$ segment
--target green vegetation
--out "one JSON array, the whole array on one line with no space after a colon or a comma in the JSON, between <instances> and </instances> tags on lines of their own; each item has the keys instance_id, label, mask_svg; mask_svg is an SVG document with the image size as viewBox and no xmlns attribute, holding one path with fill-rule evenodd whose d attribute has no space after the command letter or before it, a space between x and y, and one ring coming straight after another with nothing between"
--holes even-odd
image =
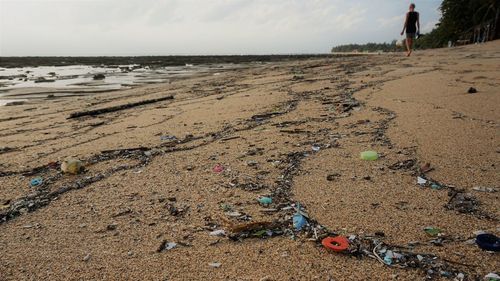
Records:
<instances>
[{"instance_id":1,"label":"green vegetation","mask_svg":"<svg viewBox=\"0 0 500 281\"><path fill-rule=\"evenodd\" d=\"M446 46L449 41L454 42L461 40L464 42L474 42L474 34L482 39L487 36L486 40L491 40L500 38L500 1L496 0L443 0L440 9L442 13L442 17L436 28L416 41L416 48L434 48Z\"/></svg>"},{"instance_id":2,"label":"green vegetation","mask_svg":"<svg viewBox=\"0 0 500 281\"><path fill-rule=\"evenodd\" d=\"M378 43L356 44L350 44L337 46L333 48L332 47L332 52L390 52L399 51L400 49L401 48L397 46L397 42L398 41L394 40L390 43Z\"/></svg>"}]
</instances>

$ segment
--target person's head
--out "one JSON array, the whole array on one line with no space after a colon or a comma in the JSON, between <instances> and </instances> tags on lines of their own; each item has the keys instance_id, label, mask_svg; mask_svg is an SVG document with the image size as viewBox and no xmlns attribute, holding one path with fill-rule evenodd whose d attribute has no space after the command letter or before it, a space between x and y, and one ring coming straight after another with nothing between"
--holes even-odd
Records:
<instances>
[{"instance_id":1,"label":"person's head","mask_svg":"<svg viewBox=\"0 0 500 281\"><path fill-rule=\"evenodd\" d=\"M411 3L409 7L409 9L412 13L415 9L416 5L413 3Z\"/></svg>"}]
</instances>

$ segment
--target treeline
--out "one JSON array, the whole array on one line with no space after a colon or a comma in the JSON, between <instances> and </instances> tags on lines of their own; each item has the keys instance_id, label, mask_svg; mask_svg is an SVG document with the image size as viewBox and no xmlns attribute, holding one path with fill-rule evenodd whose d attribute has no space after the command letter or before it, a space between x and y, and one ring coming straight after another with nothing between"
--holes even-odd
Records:
<instances>
[{"instance_id":1,"label":"treeline","mask_svg":"<svg viewBox=\"0 0 500 281\"><path fill-rule=\"evenodd\" d=\"M500 0L443 0L440 8L442 16L436 27L430 32L426 34L422 34L415 42L415 48L420 49L446 47L450 41L453 45L458 44L465 44L500 39ZM331 52L347 52L358 51L362 52L393 51L403 50L394 41L391 43L370 43L361 45L357 44L342 45L333 48Z\"/></svg>"},{"instance_id":2,"label":"treeline","mask_svg":"<svg viewBox=\"0 0 500 281\"><path fill-rule=\"evenodd\" d=\"M421 48L434 48L446 46L450 42L467 44L465 43L481 42L500 38L500 0L443 0L440 9L442 13L442 17L434 30L418 39L416 42L416 47Z\"/></svg>"},{"instance_id":3,"label":"treeline","mask_svg":"<svg viewBox=\"0 0 500 281\"><path fill-rule=\"evenodd\" d=\"M399 51L401 47L397 46L397 42L398 41L394 40L390 43L378 43L356 44L352 44L340 45L332 48L332 52L390 52Z\"/></svg>"}]
</instances>

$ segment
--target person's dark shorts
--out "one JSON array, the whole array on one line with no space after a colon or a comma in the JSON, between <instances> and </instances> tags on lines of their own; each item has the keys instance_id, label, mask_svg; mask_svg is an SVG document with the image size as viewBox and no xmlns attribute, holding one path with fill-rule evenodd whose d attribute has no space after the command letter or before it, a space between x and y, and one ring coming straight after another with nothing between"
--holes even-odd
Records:
<instances>
[{"instance_id":1,"label":"person's dark shorts","mask_svg":"<svg viewBox=\"0 0 500 281\"><path fill-rule=\"evenodd\" d=\"M406 33L406 38L409 39L415 39L416 37L416 33Z\"/></svg>"}]
</instances>

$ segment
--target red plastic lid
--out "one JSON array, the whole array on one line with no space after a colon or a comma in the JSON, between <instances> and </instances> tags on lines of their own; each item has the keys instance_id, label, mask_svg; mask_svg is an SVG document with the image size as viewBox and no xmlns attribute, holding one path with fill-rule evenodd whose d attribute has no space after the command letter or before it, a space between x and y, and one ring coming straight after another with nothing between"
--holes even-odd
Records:
<instances>
[{"instance_id":1,"label":"red plastic lid","mask_svg":"<svg viewBox=\"0 0 500 281\"><path fill-rule=\"evenodd\" d=\"M322 244L323 246L336 252L342 252L348 249L349 245L349 241L346 237L340 236L336 236L338 237L328 237L322 240Z\"/></svg>"}]
</instances>

